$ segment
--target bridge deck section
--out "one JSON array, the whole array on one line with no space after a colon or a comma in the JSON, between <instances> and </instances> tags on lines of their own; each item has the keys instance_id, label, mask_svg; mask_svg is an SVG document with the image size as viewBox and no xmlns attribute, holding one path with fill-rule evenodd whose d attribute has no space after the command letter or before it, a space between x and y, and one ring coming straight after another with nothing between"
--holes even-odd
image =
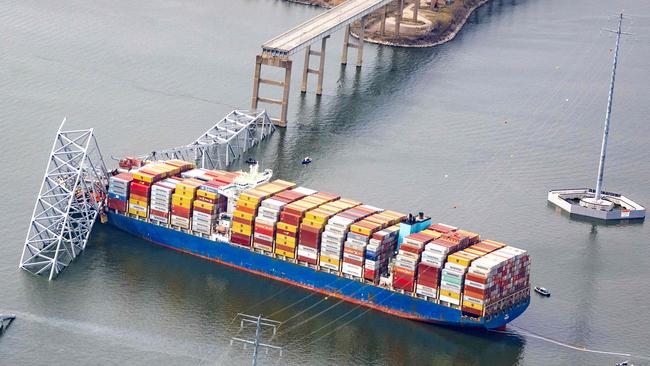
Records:
<instances>
[{"instance_id":1,"label":"bridge deck section","mask_svg":"<svg viewBox=\"0 0 650 366\"><path fill-rule=\"evenodd\" d=\"M347 0L347 1L315 17L310 19L264 43L262 47L263 52L274 56L287 57L316 42L330 35L338 30L371 13L395 0Z\"/></svg>"}]
</instances>

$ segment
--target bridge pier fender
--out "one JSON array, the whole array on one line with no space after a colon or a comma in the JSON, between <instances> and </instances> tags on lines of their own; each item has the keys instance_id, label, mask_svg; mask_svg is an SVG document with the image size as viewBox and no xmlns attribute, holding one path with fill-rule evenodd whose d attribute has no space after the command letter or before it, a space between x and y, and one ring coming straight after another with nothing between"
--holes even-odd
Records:
<instances>
[{"instance_id":1,"label":"bridge pier fender","mask_svg":"<svg viewBox=\"0 0 650 366\"><path fill-rule=\"evenodd\" d=\"M301 86L301 92L306 94L308 81L308 77L310 73L317 74L317 80L316 95L322 95L322 87L324 75L325 52L326 50L326 41L329 36L325 36L321 41L321 47L320 51L312 51L311 46L307 46L305 53L305 57L303 69L303 74ZM310 64L311 56L319 56L319 69L311 69Z\"/></svg>"},{"instance_id":2,"label":"bridge pier fender","mask_svg":"<svg viewBox=\"0 0 650 366\"><path fill-rule=\"evenodd\" d=\"M286 127L290 86L291 78L292 61L285 57L269 55L264 53L256 56L256 60L253 84L253 94L251 102L251 110L258 110L258 104L262 103L279 105L281 109L279 118L271 118L274 125L281 127ZM283 88L282 100L261 97L259 94L261 84L265 84ZM275 67L284 69L284 80L280 81L262 78L262 65Z\"/></svg>"}]
</instances>

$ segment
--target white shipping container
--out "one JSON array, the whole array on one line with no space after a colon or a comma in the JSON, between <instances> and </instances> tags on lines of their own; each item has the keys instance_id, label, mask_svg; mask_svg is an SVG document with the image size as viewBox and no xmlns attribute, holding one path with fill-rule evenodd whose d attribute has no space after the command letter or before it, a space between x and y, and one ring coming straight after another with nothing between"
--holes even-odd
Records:
<instances>
[{"instance_id":1,"label":"white shipping container","mask_svg":"<svg viewBox=\"0 0 650 366\"><path fill-rule=\"evenodd\" d=\"M298 245L298 255L301 256L316 260L318 259L318 253L316 249L314 248Z\"/></svg>"},{"instance_id":2,"label":"white shipping container","mask_svg":"<svg viewBox=\"0 0 650 366\"><path fill-rule=\"evenodd\" d=\"M317 191L305 187L299 186L301 187L294 188L293 191L304 194L305 195L312 195L316 193L317 193Z\"/></svg>"},{"instance_id":3,"label":"white shipping container","mask_svg":"<svg viewBox=\"0 0 650 366\"><path fill-rule=\"evenodd\" d=\"M363 276L363 267L358 266L349 263L343 262L342 267L342 272L355 277L359 277L359 278Z\"/></svg>"},{"instance_id":4,"label":"white shipping container","mask_svg":"<svg viewBox=\"0 0 650 366\"><path fill-rule=\"evenodd\" d=\"M339 267L333 264L325 262L326 261L320 261L320 266L326 268L337 271L339 270Z\"/></svg>"},{"instance_id":5,"label":"white shipping container","mask_svg":"<svg viewBox=\"0 0 650 366\"><path fill-rule=\"evenodd\" d=\"M363 262L364 260L364 258L360 256L350 253L344 252L343 255L344 258L348 258L353 260Z\"/></svg>"},{"instance_id":6,"label":"white shipping container","mask_svg":"<svg viewBox=\"0 0 650 366\"><path fill-rule=\"evenodd\" d=\"M435 298L437 297L437 289L422 285L418 284L417 283L416 289L416 293L426 296L432 297Z\"/></svg>"},{"instance_id":7,"label":"white shipping container","mask_svg":"<svg viewBox=\"0 0 650 366\"><path fill-rule=\"evenodd\" d=\"M460 299L454 299L454 298L442 295L441 294L439 300L442 301L455 305L460 305Z\"/></svg>"}]
</instances>

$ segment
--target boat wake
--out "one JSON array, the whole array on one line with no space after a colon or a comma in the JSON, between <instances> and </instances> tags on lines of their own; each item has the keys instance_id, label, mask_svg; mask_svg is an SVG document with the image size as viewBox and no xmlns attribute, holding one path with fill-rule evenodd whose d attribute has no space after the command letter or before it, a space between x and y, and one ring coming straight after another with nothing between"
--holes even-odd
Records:
<instances>
[{"instance_id":1,"label":"boat wake","mask_svg":"<svg viewBox=\"0 0 650 366\"><path fill-rule=\"evenodd\" d=\"M557 340L552 339L532 332L526 329L512 325L508 326L512 328L517 331L498 331L494 330L495 332L517 336L523 336L537 339L560 346L566 348L573 350L582 352L599 354L617 356L627 357L631 357L646 360L650 360L650 357L628 353L599 350L576 346Z\"/></svg>"}]
</instances>

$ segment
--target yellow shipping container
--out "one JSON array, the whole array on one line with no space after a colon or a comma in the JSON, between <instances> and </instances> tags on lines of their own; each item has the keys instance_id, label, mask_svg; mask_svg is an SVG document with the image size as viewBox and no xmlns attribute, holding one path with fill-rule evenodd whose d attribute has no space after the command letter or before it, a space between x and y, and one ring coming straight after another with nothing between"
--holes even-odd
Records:
<instances>
[{"instance_id":1,"label":"yellow shipping container","mask_svg":"<svg viewBox=\"0 0 650 366\"><path fill-rule=\"evenodd\" d=\"M251 227L252 226L239 223L233 223L232 229L233 231L234 232L246 235L251 235Z\"/></svg>"},{"instance_id":2,"label":"yellow shipping container","mask_svg":"<svg viewBox=\"0 0 650 366\"><path fill-rule=\"evenodd\" d=\"M172 196L172 204L180 206L189 208L194 200L195 199L191 198L175 193Z\"/></svg>"},{"instance_id":3,"label":"yellow shipping container","mask_svg":"<svg viewBox=\"0 0 650 366\"><path fill-rule=\"evenodd\" d=\"M136 199L132 198L130 198L129 201L129 203L141 206L146 207L148 206L148 202L146 201Z\"/></svg>"},{"instance_id":4,"label":"yellow shipping container","mask_svg":"<svg viewBox=\"0 0 650 366\"><path fill-rule=\"evenodd\" d=\"M371 229L357 225L353 225L350 227L350 231L363 235L368 236L370 236L371 232Z\"/></svg>"},{"instance_id":5,"label":"yellow shipping container","mask_svg":"<svg viewBox=\"0 0 650 366\"><path fill-rule=\"evenodd\" d=\"M211 211L214 210L214 204L198 200L194 201L194 206L197 207Z\"/></svg>"},{"instance_id":6,"label":"yellow shipping container","mask_svg":"<svg viewBox=\"0 0 650 366\"><path fill-rule=\"evenodd\" d=\"M292 225L282 222L278 222L277 224L277 228L283 230L290 231L288 232L296 233L298 228L297 226Z\"/></svg>"},{"instance_id":7,"label":"yellow shipping container","mask_svg":"<svg viewBox=\"0 0 650 366\"><path fill-rule=\"evenodd\" d=\"M467 307L481 311L483 310L483 305L482 305L467 301L463 301L463 306Z\"/></svg>"},{"instance_id":8,"label":"yellow shipping container","mask_svg":"<svg viewBox=\"0 0 650 366\"><path fill-rule=\"evenodd\" d=\"M303 219L301 223L302 225L306 225L311 226L317 228L322 228L325 226L325 222L321 222L307 219Z\"/></svg>"},{"instance_id":9,"label":"yellow shipping container","mask_svg":"<svg viewBox=\"0 0 650 366\"><path fill-rule=\"evenodd\" d=\"M460 299L460 295L461 294L446 290L442 289L440 291L440 296L445 296L450 297L456 299Z\"/></svg>"},{"instance_id":10,"label":"yellow shipping container","mask_svg":"<svg viewBox=\"0 0 650 366\"><path fill-rule=\"evenodd\" d=\"M209 199L213 199L213 200L218 198L218 194L216 193L203 190L199 190L198 189L197 194L200 197L204 197Z\"/></svg>"},{"instance_id":11,"label":"yellow shipping container","mask_svg":"<svg viewBox=\"0 0 650 366\"><path fill-rule=\"evenodd\" d=\"M289 258L295 258L295 253L290 251L287 251L279 249L276 248L275 253L282 256Z\"/></svg>"},{"instance_id":12,"label":"yellow shipping container","mask_svg":"<svg viewBox=\"0 0 650 366\"><path fill-rule=\"evenodd\" d=\"M252 209L256 209L258 207L259 203L259 201L254 201L256 202L251 201L241 200L241 197L237 202L236 206L239 207L244 207Z\"/></svg>"},{"instance_id":13,"label":"yellow shipping container","mask_svg":"<svg viewBox=\"0 0 650 366\"><path fill-rule=\"evenodd\" d=\"M448 262L459 264L463 266L468 267L470 264L472 260L473 259L459 254L458 253L454 254L453 254L448 257Z\"/></svg>"},{"instance_id":14,"label":"yellow shipping container","mask_svg":"<svg viewBox=\"0 0 650 366\"><path fill-rule=\"evenodd\" d=\"M320 257L320 261L321 263L323 262L331 264L337 266L339 266L340 260L335 258L333 258L326 256L321 255Z\"/></svg>"},{"instance_id":15,"label":"yellow shipping container","mask_svg":"<svg viewBox=\"0 0 650 366\"><path fill-rule=\"evenodd\" d=\"M138 209L131 207L129 207L129 211L127 211L131 214L145 218L147 217L147 211L138 210Z\"/></svg>"},{"instance_id":16,"label":"yellow shipping container","mask_svg":"<svg viewBox=\"0 0 650 366\"><path fill-rule=\"evenodd\" d=\"M295 238L281 234L277 234L276 237L276 243L278 244L295 247Z\"/></svg>"},{"instance_id":17,"label":"yellow shipping container","mask_svg":"<svg viewBox=\"0 0 650 366\"><path fill-rule=\"evenodd\" d=\"M421 233L432 237L435 239L441 238L442 234L436 231L428 230L430 229L426 229L420 232Z\"/></svg>"},{"instance_id":18,"label":"yellow shipping container","mask_svg":"<svg viewBox=\"0 0 650 366\"><path fill-rule=\"evenodd\" d=\"M254 215L249 213L237 210L236 209L233 213L233 216L236 217L248 220L252 220L254 217Z\"/></svg>"}]
</instances>

